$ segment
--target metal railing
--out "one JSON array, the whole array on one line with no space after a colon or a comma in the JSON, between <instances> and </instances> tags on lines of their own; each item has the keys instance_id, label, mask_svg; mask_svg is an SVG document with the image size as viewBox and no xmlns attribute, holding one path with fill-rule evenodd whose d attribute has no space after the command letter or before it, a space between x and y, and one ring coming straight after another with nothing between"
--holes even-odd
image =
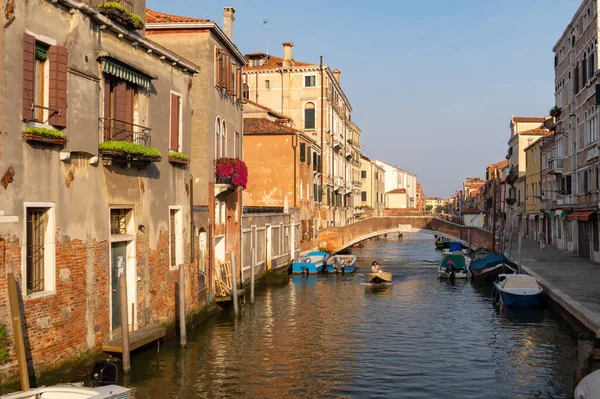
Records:
<instances>
[{"instance_id":1,"label":"metal railing","mask_svg":"<svg viewBox=\"0 0 600 399\"><path fill-rule=\"evenodd\" d=\"M563 169L563 159L561 158L553 158L548 161L548 167L549 173L555 172L556 173L561 173Z\"/></svg>"},{"instance_id":2,"label":"metal railing","mask_svg":"<svg viewBox=\"0 0 600 399\"><path fill-rule=\"evenodd\" d=\"M114 118L99 118L100 123L103 134L104 141L125 141L134 143L140 145L147 146L151 146L151 128Z\"/></svg>"},{"instance_id":3,"label":"metal railing","mask_svg":"<svg viewBox=\"0 0 600 399\"><path fill-rule=\"evenodd\" d=\"M115 2L119 4L124 7L125 10L131 13L135 12L134 11L134 0L110 0L110 2ZM100 6L108 2L108 0L98 0L97 2L97 6Z\"/></svg>"}]
</instances>

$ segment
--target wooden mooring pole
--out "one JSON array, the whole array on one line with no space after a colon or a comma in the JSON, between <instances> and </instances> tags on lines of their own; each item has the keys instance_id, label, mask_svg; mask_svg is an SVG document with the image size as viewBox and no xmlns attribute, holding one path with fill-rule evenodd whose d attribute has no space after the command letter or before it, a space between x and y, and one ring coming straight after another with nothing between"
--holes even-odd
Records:
<instances>
[{"instance_id":1,"label":"wooden mooring pole","mask_svg":"<svg viewBox=\"0 0 600 399\"><path fill-rule=\"evenodd\" d=\"M471 243L471 230L469 229L467 230L468 240L468 253L471 253L472 250L470 249L472 248Z\"/></svg>"},{"instance_id":2,"label":"wooden mooring pole","mask_svg":"<svg viewBox=\"0 0 600 399\"><path fill-rule=\"evenodd\" d=\"M187 342L186 325L186 317L185 294L185 269L184 264L179 264L179 302L180 334L180 343L181 347L185 347Z\"/></svg>"},{"instance_id":3,"label":"wooden mooring pole","mask_svg":"<svg viewBox=\"0 0 600 399\"><path fill-rule=\"evenodd\" d=\"M130 350L129 339L128 316L127 291L127 285L125 273L122 270L119 274L119 291L120 309L122 350L123 374L129 374L130 370Z\"/></svg>"},{"instance_id":4,"label":"wooden mooring pole","mask_svg":"<svg viewBox=\"0 0 600 399\"><path fill-rule=\"evenodd\" d=\"M21 320L19 301L16 281L12 269L10 269L7 274L8 293L9 299L13 333L15 344L15 349L18 362L21 390L26 391L30 389L30 385L28 371L24 342Z\"/></svg>"},{"instance_id":5,"label":"wooden mooring pole","mask_svg":"<svg viewBox=\"0 0 600 399\"><path fill-rule=\"evenodd\" d=\"M250 291L251 289L250 296L250 303L252 304L254 303L255 287L255 271L254 258L255 248L252 249L251 266L251 284Z\"/></svg>"},{"instance_id":6,"label":"wooden mooring pole","mask_svg":"<svg viewBox=\"0 0 600 399\"><path fill-rule=\"evenodd\" d=\"M517 249L518 253L517 274L519 274L521 270L522 250L522 234L523 233L519 232L518 243L518 247Z\"/></svg>"},{"instance_id":7,"label":"wooden mooring pole","mask_svg":"<svg viewBox=\"0 0 600 399\"><path fill-rule=\"evenodd\" d=\"M577 362L575 374L575 386L585 377L592 371L593 362L594 354L594 346L595 340L594 336L587 334L579 334L578 339L577 358Z\"/></svg>"},{"instance_id":8,"label":"wooden mooring pole","mask_svg":"<svg viewBox=\"0 0 600 399\"><path fill-rule=\"evenodd\" d=\"M232 281L232 298L234 310L234 315L238 315L239 311L238 306L239 306L238 302L237 289L237 276L235 260L235 255L233 251L230 254L231 267Z\"/></svg>"}]
</instances>

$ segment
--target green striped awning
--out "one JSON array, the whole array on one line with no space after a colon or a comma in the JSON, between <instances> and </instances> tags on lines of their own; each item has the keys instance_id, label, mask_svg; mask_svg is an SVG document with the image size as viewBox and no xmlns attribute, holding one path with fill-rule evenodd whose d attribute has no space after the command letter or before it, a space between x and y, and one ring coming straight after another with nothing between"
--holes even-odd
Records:
<instances>
[{"instance_id":1,"label":"green striped awning","mask_svg":"<svg viewBox=\"0 0 600 399\"><path fill-rule=\"evenodd\" d=\"M135 84L144 88L147 90L150 90L151 86L150 78L122 65L118 64L107 59L102 59L102 71L106 73L117 77Z\"/></svg>"}]
</instances>

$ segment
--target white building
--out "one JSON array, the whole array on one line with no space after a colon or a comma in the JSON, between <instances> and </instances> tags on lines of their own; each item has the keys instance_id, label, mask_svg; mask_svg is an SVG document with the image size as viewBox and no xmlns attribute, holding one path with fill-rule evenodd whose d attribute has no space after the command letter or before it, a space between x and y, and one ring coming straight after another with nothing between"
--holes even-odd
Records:
<instances>
[{"instance_id":1,"label":"white building","mask_svg":"<svg viewBox=\"0 0 600 399\"><path fill-rule=\"evenodd\" d=\"M387 193L399 189L405 189L407 195L408 201L407 205L403 208L416 208L417 180L417 175L411 173L389 164L378 160L375 160L376 164L385 170L385 192ZM397 201L392 201L392 203L397 203Z\"/></svg>"}]
</instances>

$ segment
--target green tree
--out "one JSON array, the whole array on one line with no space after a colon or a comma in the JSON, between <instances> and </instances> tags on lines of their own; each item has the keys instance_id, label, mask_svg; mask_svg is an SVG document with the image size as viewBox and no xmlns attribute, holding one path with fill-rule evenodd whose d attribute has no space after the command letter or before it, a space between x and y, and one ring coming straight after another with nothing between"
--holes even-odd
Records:
<instances>
[{"instance_id":1,"label":"green tree","mask_svg":"<svg viewBox=\"0 0 600 399\"><path fill-rule=\"evenodd\" d=\"M433 205L429 204L431 205L427 205L425 208L426 213L431 213L433 209Z\"/></svg>"},{"instance_id":2,"label":"green tree","mask_svg":"<svg viewBox=\"0 0 600 399\"><path fill-rule=\"evenodd\" d=\"M444 206L440 205L438 205L437 207L436 205L435 212L438 213L442 213L444 210L445 209Z\"/></svg>"}]
</instances>

